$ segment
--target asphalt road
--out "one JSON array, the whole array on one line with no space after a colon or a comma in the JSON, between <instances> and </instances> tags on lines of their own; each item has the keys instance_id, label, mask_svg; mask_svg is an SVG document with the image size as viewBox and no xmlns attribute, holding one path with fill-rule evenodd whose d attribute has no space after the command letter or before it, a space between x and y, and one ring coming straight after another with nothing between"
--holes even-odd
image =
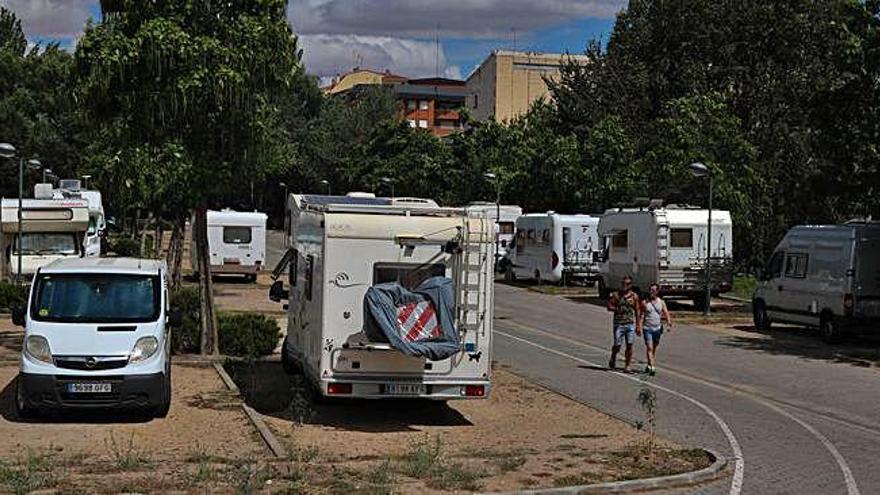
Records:
<instances>
[{"instance_id":1,"label":"asphalt road","mask_svg":"<svg viewBox=\"0 0 880 495\"><path fill-rule=\"evenodd\" d=\"M602 307L496 283L495 359L512 367L517 372L562 393L629 422L638 423L646 419L636 400L641 387L652 386L658 397L657 418L660 434L686 444L709 447L733 460L729 477L700 488L701 493L732 493L863 494L880 493L880 406L880 371L853 356L877 352L875 340L867 339L838 348L827 348L813 333L802 329L785 329L763 335L748 328L712 330L681 325L665 336L659 351L659 372L656 377L607 371L611 316ZM636 357L643 358L643 342L637 342Z\"/></svg>"}]
</instances>

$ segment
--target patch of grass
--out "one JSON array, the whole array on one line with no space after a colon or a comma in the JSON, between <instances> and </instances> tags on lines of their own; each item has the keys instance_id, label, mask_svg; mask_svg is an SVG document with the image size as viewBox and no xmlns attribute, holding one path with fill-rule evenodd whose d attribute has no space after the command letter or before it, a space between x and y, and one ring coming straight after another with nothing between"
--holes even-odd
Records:
<instances>
[{"instance_id":1,"label":"patch of grass","mask_svg":"<svg viewBox=\"0 0 880 495\"><path fill-rule=\"evenodd\" d=\"M479 490L481 486L480 479L483 475L483 473L458 463L440 465L432 471L431 475L426 481L426 485L430 488L442 490L461 490L474 491Z\"/></svg>"},{"instance_id":2,"label":"patch of grass","mask_svg":"<svg viewBox=\"0 0 880 495\"><path fill-rule=\"evenodd\" d=\"M562 476L553 480L555 486L558 487L577 486L594 484L602 481L602 477L596 473L584 472L579 474Z\"/></svg>"},{"instance_id":3,"label":"patch of grass","mask_svg":"<svg viewBox=\"0 0 880 495\"><path fill-rule=\"evenodd\" d=\"M758 282L756 277L743 275L741 276L734 276L733 285L731 292L733 296L745 299L751 299Z\"/></svg>"},{"instance_id":4,"label":"patch of grass","mask_svg":"<svg viewBox=\"0 0 880 495\"><path fill-rule=\"evenodd\" d=\"M139 450L134 444L134 433L130 436L127 443L118 443L113 433L111 432L109 442L105 441L111 453L113 461L117 469L124 471L130 471L140 469L149 465L151 461L148 456Z\"/></svg>"},{"instance_id":5,"label":"patch of grass","mask_svg":"<svg viewBox=\"0 0 880 495\"><path fill-rule=\"evenodd\" d=\"M228 483L235 487L236 493L247 494L257 493L267 482L275 477L275 471L272 466L266 465L261 466L254 462L249 460L239 460L225 470L226 479Z\"/></svg>"},{"instance_id":6,"label":"patch of grass","mask_svg":"<svg viewBox=\"0 0 880 495\"><path fill-rule=\"evenodd\" d=\"M506 473L518 470L521 467L525 464L527 458L520 456L512 456L508 457L500 457L495 459L494 463L500 472L501 473Z\"/></svg>"},{"instance_id":7,"label":"patch of grass","mask_svg":"<svg viewBox=\"0 0 880 495\"><path fill-rule=\"evenodd\" d=\"M485 474L481 471L465 466L461 463L449 463L443 455L442 443L439 436L435 436L433 440L429 438L419 441L411 442L408 450L402 457L398 468L403 475L422 480L430 488L442 490L478 490L480 486L479 480Z\"/></svg>"},{"instance_id":8,"label":"patch of grass","mask_svg":"<svg viewBox=\"0 0 880 495\"><path fill-rule=\"evenodd\" d=\"M10 465L0 462L0 485L9 492L18 495L54 487L57 482L55 464L53 458L47 455L41 455L29 453L25 460L16 465Z\"/></svg>"}]
</instances>

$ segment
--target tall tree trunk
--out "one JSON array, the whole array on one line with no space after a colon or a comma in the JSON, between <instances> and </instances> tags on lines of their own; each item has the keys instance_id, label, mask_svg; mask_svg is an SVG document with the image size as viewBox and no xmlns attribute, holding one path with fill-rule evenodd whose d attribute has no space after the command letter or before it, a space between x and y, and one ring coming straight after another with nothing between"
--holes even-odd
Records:
<instances>
[{"instance_id":1,"label":"tall tree trunk","mask_svg":"<svg viewBox=\"0 0 880 495\"><path fill-rule=\"evenodd\" d=\"M199 278L199 284L201 304L200 309L201 343L201 354L206 355L219 355L217 332L217 318L214 306L212 281L207 233L207 208L200 207L196 209L195 222L195 243L196 255Z\"/></svg>"},{"instance_id":2,"label":"tall tree trunk","mask_svg":"<svg viewBox=\"0 0 880 495\"><path fill-rule=\"evenodd\" d=\"M182 279L182 271L181 271L185 230L185 217L175 218L168 251L166 257L166 261L169 268L170 282L170 286L173 291L180 287Z\"/></svg>"},{"instance_id":3,"label":"tall tree trunk","mask_svg":"<svg viewBox=\"0 0 880 495\"><path fill-rule=\"evenodd\" d=\"M162 250L163 233L161 217L157 215L156 219L154 235L154 253L153 257L157 259L162 259Z\"/></svg>"}]
</instances>

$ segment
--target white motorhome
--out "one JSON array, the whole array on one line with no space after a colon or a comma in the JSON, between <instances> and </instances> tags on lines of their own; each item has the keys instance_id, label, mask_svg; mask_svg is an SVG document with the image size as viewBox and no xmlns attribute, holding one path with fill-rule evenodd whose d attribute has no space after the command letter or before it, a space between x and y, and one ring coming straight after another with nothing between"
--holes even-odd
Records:
<instances>
[{"instance_id":1,"label":"white motorhome","mask_svg":"<svg viewBox=\"0 0 880 495\"><path fill-rule=\"evenodd\" d=\"M754 322L758 329L769 330L774 322L794 323L820 329L823 339L829 342L836 342L849 330L865 328L875 330L880 326L880 222L853 221L842 225L797 226L789 230L777 247L768 262L753 296Z\"/></svg>"},{"instance_id":2,"label":"white motorhome","mask_svg":"<svg viewBox=\"0 0 880 495\"><path fill-rule=\"evenodd\" d=\"M514 205L499 205L487 202L472 202L466 207L470 213L482 213L491 221L495 223L496 240L495 257L496 269L501 272L505 272L512 262L512 247L516 232L515 227L517 219L523 215L521 207Z\"/></svg>"},{"instance_id":3,"label":"white motorhome","mask_svg":"<svg viewBox=\"0 0 880 495\"><path fill-rule=\"evenodd\" d=\"M5 276L18 275L18 258L21 253L21 274L27 276L33 275L39 268L61 258L77 258L82 256L85 236L89 225L88 203L82 199L22 199L21 222L21 240L18 235L19 221L19 199L3 199L0 221L0 243L4 257L0 266Z\"/></svg>"},{"instance_id":4,"label":"white motorhome","mask_svg":"<svg viewBox=\"0 0 880 495\"><path fill-rule=\"evenodd\" d=\"M165 262L125 258L80 258L58 260L37 270L26 308L16 308L12 314L14 323L24 328L24 340L14 404L21 418L45 411L64 408L89 408L95 410L114 408L140 409L161 417L167 414L171 400L171 353L169 328L180 324L180 313L169 309Z\"/></svg>"},{"instance_id":5,"label":"white motorhome","mask_svg":"<svg viewBox=\"0 0 880 495\"><path fill-rule=\"evenodd\" d=\"M689 298L699 305L705 304L707 254L712 266L711 291L715 294L726 292L732 288L733 228L730 212L722 210L712 210L712 228L711 253L707 253L708 237L708 210L694 207L671 205L665 208L653 201L650 206L607 210L599 224L599 233L604 241L599 288L602 296L607 297L608 292L616 288L625 275L632 276L634 285L644 290L652 283L659 284L662 295Z\"/></svg>"},{"instance_id":6,"label":"white motorhome","mask_svg":"<svg viewBox=\"0 0 880 495\"><path fill-rule=\"evenodd\" d=\"M520 217L516 223L516 234L513 262L510 273L512 279L530 279L554 283L578 280L590 282L598 277L598 264L594 261L595 253L602 250L597 228L600 219L595 216L579 214L575 215L563 215L549 212L540 214L528 214Z\"/></svg>"},{"instance_id":7,"label":"white motorhome","mask_svg":"<svg viewBox=\"0 0 880 495\"><path fill-rule=\"evenodd\" d=\"M207 215L207 233L210 261L212 274L241 274L251 281L256 281L257 274L264 268L266 248L266 233L267 215L259 212L242 212L226 209L219 211L208 210ZM192 248L191 252L193 269L198 266L195 259L196 250Z\"/></svg>"},{"instance_id":8,"label":"white motorhome","mask_svg":"<svg viewBox=\"0 0 880 495\"><path fill-rule=\"evenodd\" d=\"M64 179L60 181L59 188L53 191L53 199L76 199L80 198L86 200L88 204L89 218L89 223L84 242L84 257L96 257L100 256L101 250L101 239L106 228L106 220L100 191L82 189L80 180L76 179Z\"/></svg>"},{"instance_id":9,"label":"white motorhome","mask_svg":"<svg viewBox=\"0 0 880 495\"><path fill-rule=\"evenodd\" d=\"M300 368L323 396L369 398L418 397L439 400L486 397L490 386L493 306L493 257L494 243L492 223L483 216L469 216L466 209L440 208L433 201L363 196L327 196L291 195L289 202L289 251L274 275L279 276L288 262L288 290L283 289L280 279L273 286L269 296L275 301L289 299L288 332L283 345L282 357L286 370ZM365 339L365 296L369 288L377 284L396 281L411 289L433 276L447 277L454 282L455 308L460 350L449 358L437 361L407 355L385 343Z\"/></svg>"}]
</instances>

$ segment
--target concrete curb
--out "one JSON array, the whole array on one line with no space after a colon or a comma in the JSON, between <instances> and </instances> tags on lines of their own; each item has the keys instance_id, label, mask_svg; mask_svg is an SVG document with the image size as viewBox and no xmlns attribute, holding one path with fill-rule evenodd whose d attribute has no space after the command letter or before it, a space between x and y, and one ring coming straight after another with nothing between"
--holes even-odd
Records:
<instances>
[{"instance_id":1,"label":"concrete curb","mask_svg":"<svg viewBox=\"0 0 880 495\"><path fill-rule=\"evenodd\" d=\"M587 485L508 492L500 492L493 495L584 495L614 493L626 493L685 487L719 479L727 467L729 461L724 457L711 450L703 449L714 461L709 467L688 473L637 480L633 480Z\"/></svg>"},{"instance_id":2,"label":"concrete curb","mask_svg":"<svg viewBox=\"0 0 880 495\"><path fill-rule=\"evenodd\" d=\"M277 439L256 411L245 403L241 403L241 407L247 418L256 429L265 445L276 458L287 458L287 453L285 448ZM220 363L214 362L213 366L228 390L236 395L242 396L239 388Z\"/></svg>"}]
</instances>

